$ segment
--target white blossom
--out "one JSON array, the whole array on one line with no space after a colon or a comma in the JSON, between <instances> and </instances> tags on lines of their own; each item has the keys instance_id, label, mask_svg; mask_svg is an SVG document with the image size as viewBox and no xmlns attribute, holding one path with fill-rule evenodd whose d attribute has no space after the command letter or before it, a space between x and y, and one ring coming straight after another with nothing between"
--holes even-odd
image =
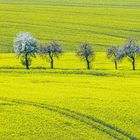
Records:
<instances>
[{"instance_id":1,"label":"white blossom","mask_svg":"<svg viewBox=\"0 0 140 140\"><path fill-rule=\"evenodd\" d=\"M23 53L26 54L35 54L33 53L37 52L37 48L39 44L37 40L31 35L28 33L25 32L18 34L14 40L14 50L17 56L18 56Z\"/></svg>"}]
</instances>

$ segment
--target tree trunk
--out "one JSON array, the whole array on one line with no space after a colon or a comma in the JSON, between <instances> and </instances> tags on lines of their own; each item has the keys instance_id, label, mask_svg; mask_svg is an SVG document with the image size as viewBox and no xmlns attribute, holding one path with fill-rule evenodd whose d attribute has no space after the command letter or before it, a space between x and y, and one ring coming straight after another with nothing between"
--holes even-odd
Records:
<instances>
[{"instance_id":1,"label":"tree trunk","mask_svg":"<svg viewBox=\"0 0 140 140\"><path fill-rule=\"evenodd\" d=\"M135 69L135 58L132 58L132 67L134 71Z\"/></svg>"},{"instance_id":2,"label":"tree trunk","mask_svg":"<svg viewBox=\"0 0 140 140\"><path fill-rule=\"evenodd\" d=\"M54 67L53 55L50 51L49 53L50 63L50 68L53 69Z\"/></svg>"},{"instance_id":3,"label":"tree trunk","mask_svg":"<svg viewBox=\"0 0 140 140\"><path fill-rule=\"evenodd\" d=\"M25 59L26 69L29 70L29 65L28 58L28 54L25 54Z\"/></svg>"},{"instance_id":4,"label":"tree trunk","mask_svg":"<svg viewBox=\"0 0 140 140\"><path fill-rule=\"evenodd\" d=\"M51 69L55 68L54 67L53 62L53 57L51 60Z\"/></svg>"},{"instance_id":5,"label":"tree trunk","mask_svg":"<svg viewBox=\"0 0 140 140\"><path fill-rule=\"evenodd\" d=\"M117 62L115 59L114 62L116 71L118 69Z\"/></svg>"},{"instance_id":6,"label":"tree trunk","mask_svg":"<svg viewBox=\"0 0 140 140\"><path fill-rule=\"evenodd\" d=\"M90 68L90 63L88 59L89 58L86 58L87 66L88 71Z\"/></svg>"}]
</instances>

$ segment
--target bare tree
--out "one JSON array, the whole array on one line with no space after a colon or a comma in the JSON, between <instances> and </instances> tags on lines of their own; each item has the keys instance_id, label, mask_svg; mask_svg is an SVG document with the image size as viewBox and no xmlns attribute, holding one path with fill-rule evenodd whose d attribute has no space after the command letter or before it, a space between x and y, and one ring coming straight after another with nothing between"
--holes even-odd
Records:
<instances>
[{"instance_id":1,"label":"bare tree","mask_svg":"<svg viewBox=\"0 0 140 140\"><path fill-rule=\"evenodd\" d=\"M125 44L124 47L123 51L124 51L125 56L127 56L131 62L132 64L132 69L135 70L135 62L138 54L140 54L140 47L138 46L138 42L134 39L128 39Z\"/></svg>"},{"instance_id":2,"label":"bare tree","mask_svg":"<svg viewBox=\"0 0 140 140\"><path fill-rule=\"evenodd\" d=\"M121 48L116 46L114 46L110 48L107 50L107 58L109 59L113 58L113 59L115 66L116 71L118 68L118 61L123 58L123 53Z\"/></svg>"},{"instance_id":3,"label":"bare tree","mask_svg":"<svg viewBox=\"0 0 140 140\"><path fill-rule=\"evenodd\" d=\"M18 34L15 39L14 42L14 50L17 56L20 57L22 64L26 66L26 69L29 69L29 67L31 64L31 57L35 57L35 53L37 52L37 48L39 44L37 40L31 35L28 33L23 32L23 33Z\"/></svg>"},{"instance_id":4,"label":"bare tree","mask_svg":"<svg viewBox=\"0 0 140 140\"><path fill-rule=\"evenodd\" d=\"M40 52L43 57L48 58L49 58L50 64L50 68L53 69L54 67L54 58L59 58L59 57L63 52L61 48L61 45L56 41L52 41L51 43L43 45L40 47Z\"/></svg>"},{"instance_id":5,"label":"bare tree","mask_svg":"<svg viewBox=\"0 0 140 140\"><path fill-rule=\"evenodd\" d=\"M91 47L92 46L87 43L83 43L82 45L81 43L79 50L78 49L77 54L81 59L81 60L85 61L87 65L87 69L91 69L91 63L94 59L95 54L94 53L94 49Z\"/></svg>"}]
</instances>

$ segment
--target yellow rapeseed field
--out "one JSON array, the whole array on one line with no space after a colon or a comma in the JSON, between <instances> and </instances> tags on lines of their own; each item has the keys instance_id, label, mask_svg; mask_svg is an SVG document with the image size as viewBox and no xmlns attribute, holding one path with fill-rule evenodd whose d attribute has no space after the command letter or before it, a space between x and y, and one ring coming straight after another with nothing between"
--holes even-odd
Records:
<instances>
[{"instance_id":1,"label":"yellow rapeseed field","mask_svg":"<svg viewBox=\"0 0 140 140\"><path fill-rule=\"evenodd\" d=\"M15 54L1 54L0 57L0 139L4 140L30 139L36 139L63 140L65 139L70 140L74 139L79 140L83 139L88 140L96 139L101 140L122 139L126 140L135 139L140 139L140 124L139 120L140 112L140 92L139 88L140 74L140 62L137 62L137 71L131 71L131 63L124 59L119 65L119 70L114 70L114 65L112 61L106 59L105 53L96 53L96 58L91 71L85 70L85 64L76 57L74 53L65 53L59 60L55 61L55 70L49 70L49 63L41 59L39 56L33 60L31 70L25 70L23 66L20 63L18 59L16 59Z\"/></svg>"}]
</instances>

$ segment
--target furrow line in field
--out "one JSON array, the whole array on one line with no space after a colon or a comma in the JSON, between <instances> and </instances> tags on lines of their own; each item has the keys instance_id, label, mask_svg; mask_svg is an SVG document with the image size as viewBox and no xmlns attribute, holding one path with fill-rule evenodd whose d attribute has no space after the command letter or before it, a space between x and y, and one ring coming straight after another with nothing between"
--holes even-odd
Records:
<instances>
[{"instance_id":1,"label":"furrow line in field","mask_svg":"<svg viewBox=\"0 0 140 140\"><path fill-rule=\"evenodd\" d=\"M108 135L113 138L117 139L118 140L124 140L124 138L126 139L133 140L137 140L137 138L125 131L115 126L113 126L101 120L94 117L90 116L74 111L70 110L71 109L62 108L58 106L54 106L45 104L38 103L30 101L26 101L22 100L12 99L1 97L0 96L0 100L1 100L5 101L10 102L21 105L27 105L36 107L49 110L50 111L52 111L71 118L79 121L85 124L102 132Z\"/></svg>"},{"instance_id":2,"label":"furrow line in field","mask_svg":"<svg viewBox=\"0 0 140 140\"><path fill-rule=\"evenodd\" d=\"M97 35L108 36L115 38L122 38L126 39L127 38L123 35L118 35L110 33L99 32L97 31L86 29L78 29L74 28L76 29L68 27L63 27L64 30L67 31L71 32L72 34L77 33L88 33ZM61 26L55 25L51 26L53 25L46 25L36 24L30 23L24 23L24 24L25 27L25 24L28 26L28 25L32 26L36 26L47 27L52 28L61 29ZM23 24L23 23L17 22L16 23L16 24ZM16 22L11 21L13 22L10 23L14 23Z\"/></svg>"},{"instance_id":3,"label":"furrow line in field","mask_svg":"<svg viewBox=\"0 0 140 140\"><path fill-rule=\"evenodd\" d=\"M73 2L66 2L68 3L64 2L66 3L62 2L54 2L50 1L44 2L36 2L38 1L34 2L28 2L30 1L26 2L23 2L23 1L19 3L20 2L8 2L2 1L0 4L3 5L11 4L13 5L26 4L24 5L42 6L42 5L45 6L53 6L58 7L62 6L73 7L90 8L94 7L107 8L124 8L129 9L127 8L131 9L129 8L134 9L135 7L135 9L140 7L140 5L133 3L135 4L125 4L127 3L119 4L115 4L117 3L113 4L110 4L106 3L102 4L98 3L91 3L93 4L89 3L85 3L75 2L77 3Z\"/></svg>"}]
</instances>

